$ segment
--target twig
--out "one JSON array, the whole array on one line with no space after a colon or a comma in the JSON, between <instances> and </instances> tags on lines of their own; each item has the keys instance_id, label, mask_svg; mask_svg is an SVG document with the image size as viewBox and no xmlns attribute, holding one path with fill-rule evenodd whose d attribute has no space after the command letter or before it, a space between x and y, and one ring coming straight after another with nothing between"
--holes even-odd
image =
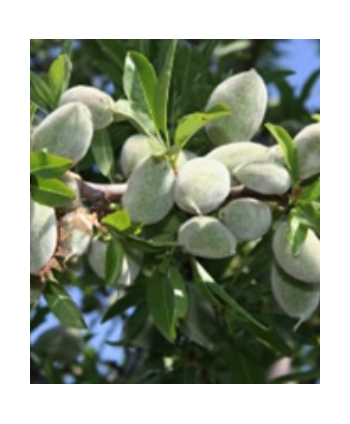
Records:
<instances>
[{"instance_id":1,"label":"twig","mask_svg":"<svg viewBox=\"0 0 350 424\"><path fill-rule=\"evenodd\" d=\"M127 184L101 184L86 182L81 180L78 181L80 190L81 197L86 200L93 202L104 200L113 201L119 202L126 191L127 187Z\"/></svg>"}]
</instances>

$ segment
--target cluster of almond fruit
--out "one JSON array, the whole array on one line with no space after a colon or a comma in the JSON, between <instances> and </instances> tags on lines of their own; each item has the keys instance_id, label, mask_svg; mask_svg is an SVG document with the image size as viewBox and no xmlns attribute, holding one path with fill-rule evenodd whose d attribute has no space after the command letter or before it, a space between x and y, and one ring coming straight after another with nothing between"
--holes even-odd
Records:
<instances>
[{"instance_id":1,"label":"cluster of almond fruit","mask_svg":"<svg viewBox=\"0 0 350 424\"><path fill-rule=\"evenodd\" d=\"M200 258L217 259L232 257L236 254L237 243L259 240L274 226L273 248L275 259L271 276L273 294L280 306L288 315L303 320L307 319L319 304L320 240L310 228L300 251L294 254L288 239L288 226L287 222L274 223L271 208L276 206L264 196L286 196L291 190L292 181L279 145L268 147L251 140L263 124L268 99L266 85L258 73L253 70L229 77L214 89L207 106L208 110L215 104L222 103L233 109L231 115L209 122L206 126L207 134L214 147L206 156L200 157L184 148L173 155L166 154L154 156L149 136L144 134L136 134L127 139L122 148L119 164L127 186L121 201L132 222L146 227L161 221L177 207L189 216L178 230L178 245L186 253ZM79 86L70 89L63 94L58 108L43 120L32 132L32 151L44 149L52 154L70 159L74 165L84 158L91 144L94 132L105 128L118 119L114 99L94 87ZM65 182L76 191L76 199L67 206L65 214L58 220L54 209L31 200L31 274L38 274L45 268L57 251L58 243L70 257L87 255L92 268L101 279L105 277L107 243L94 235L94 224L80 197L78 183L67 175ZM298 156L299 180L303 181L319 174L320 170L320 123L314 123L301 130L294 139ZM121 272L116 283L120 286L131 284L141 271L142 254L129 249L124 258ZM243 185L252 195L231 200L232 189Z\"/></svg>"}]
</instances>

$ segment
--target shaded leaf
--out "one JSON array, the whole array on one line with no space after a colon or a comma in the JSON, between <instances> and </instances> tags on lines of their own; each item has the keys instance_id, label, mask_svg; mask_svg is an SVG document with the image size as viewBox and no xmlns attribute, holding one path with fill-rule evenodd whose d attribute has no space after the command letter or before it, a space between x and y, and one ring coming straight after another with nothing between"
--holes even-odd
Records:
<instances>
[{"instance_id":1,"label":"shaded leaf","mask_svg":"<svg viewBox=\"0 0 350 424\"><path fill-rule=\"evenodd\" d=\"M107 252L106 257L106 286L113 286L116 282L121 272L124 255L124 250L119 240L112 238L108 244Z\"/></svg>"},{"instance_id":2,"label":"shaded leaf","mask_svg":"<svg viewBox=\"0 0 350 424\"><path fill-rule=\"evenodd\" d=\"M134 101L140 106L142 110L147 111L147 104L146 104L141 84L136 68L135 64L130 55L126 55L124 66L123 81L123 86L124 92L129 101Z\"/></svg>"},{"instance_id":3,"label":"shaded leaf","mask_svg":"<svg viewBox=\"0 0 350 424\"><path fill-rule=\"evenodd\" d=\"M62 286L57 283L51 282L46 285L44 296L50 310L59 320L63 325L80 329L85 329L86 325L79 309L70 296Z\"/></svg>"},{"instance_id":4,"label":"shaded leaf","mask_svg":"<svg viewBox=\"0 0 350 424\"><path fill-rule=\"evenodd\" d=\"M187 314L189 305L188 295L186 285L186 283L183 278L177 267L171 266L169 270L169 275L173 288L174 292L175 308L176 316L179 318L185 318Z\"/></svg>"},{"instance_id":5,"label":"shaded leaf","mask_svg":"<svg viewBox=\"0 0 350 424\"><path fill-rule=\"evenodd\" d=\"M197 287L193 285L189 285L188 289L189 299L189 309L185 319L181 322L180 327L181 332L190 340L207 349L211 350L214 346L213 338L216 331L215 312L211 305L204 300L199 292Z\"/></svg>"},{"instance_id":6,"label":"shaded leaf","mask_svg":"<svg viewBox=\"0 0 350 424\"><path fill-rule=\"evenodd\" d=\"M114 153L112 145L109 134L107 130L101 130L99 131L95 131L91 147L93 156L102 174L106 177L111 181L113 181L114 173Z\"/></svg>"},{"instance_id":7,"label":"shaded leaf","mask_svg":"<svg viewBox=\"0 0 350 424\"><path fill-rule=\"evenodd\" d=\"M135 290L129 289L124 296L119 299L111 306L107 310L103 316L102 321L103 323L108 321L112 319L121 314L133 306L137 306L143 301L144 293L139 290Z\"/></svg>"},{"instance_id":8,"label":"shaded leaf","mask_svg":"<svg viewBox=\"0 0 350 424\"><path fill-rule=\"evenodd\" d=\"M54 103L51 96L50 89L47 83L40 77L34 73L35 72L30 71L30 101L41 109L46 112L54 108Z\"/></svg>"},{"instance_id":9,"label":"shaded leaf","mask_svg":"<svg viewBox=\"0 0 350 424\"><path fill-rule=\"evenodd\" d=\"M115 39L98 39L100 40L96 40L99 45L105 53L108 58L116 64L122 69L123 69L124 60L126 53L122 43L121 40Z\"/></svg>"},{"instance_id":10,"label":"shaded leaf","mask_svg":"<svg viewBox=\"0 0 350 424\"><path fill-rule=\"evenodd\" d=\"M117 120L125 119L129 121L137 130L150 137L154 137L155 132L155 128L153 123L148 114L146 114L138 104L134 102L126 100L120 100L116 102L114 110Z\"/></svg>"},{"instance_id":11,"label":"shaded leaf","mask_svg":"<svg viewBox=\"0 0 350 424\"><path fill-rule=\"evenodd\" d=\"M147 282L147 301L150 314L154 323L163 336L172 342L176 339L175 321L175 304L173 288L169 277L157 271Z\"/></svg>"},{"instance_id":12,"label":"shaded leaf","mask_svg":"<svg viewBox=\"0 0 350 424\"><path fill-rule=\"evenodd\" d=\"M30 126L32 126L33 119L35 115L37 108L38 107L34 104L30 104Z\"/></svg>"},{"instance_id":13,"label":"shaded leaf","mask_svg":"<svg viewBox=\"0 0 350 424\"><path fill-rule=\"evenodd\" d=\"M192 261L192 265L194 277L194 280L197 286L199 291L206 300L213 306L218 308L222 308L222 305L212 293L209 287L210 284L215 284L215 282L208 272L204 268L199 262L193 259Z\"/></svg>"},{"instance_id":14,"label":"shaded leaf","mask_svg":"<svg viewBox=\"0 0 350 424\"><path fill-rule=\"evenodd\" d=\"M153 119L155 123L155 107L154 102L155 96L155 92L158 82L156 73L152 65L145 56L137 52L130 52L129 56L134 63L137 70L141 85L143 93L150 115Z\"/></svg>"},{"instance_id":15,"label":"shaded leaf","mask_svg":"<svg viewBox=\"0 0 350 424\"><path fill-rule=\"evenodd\" d=\"M168 102L171 79L175 56L178 40L172 40L167 54L164 66L160 75L159 80L157 84L155 92L154 105L155 119L158 129L162 131L168 138L167 119Z\"/></svg>"}]
</instances>

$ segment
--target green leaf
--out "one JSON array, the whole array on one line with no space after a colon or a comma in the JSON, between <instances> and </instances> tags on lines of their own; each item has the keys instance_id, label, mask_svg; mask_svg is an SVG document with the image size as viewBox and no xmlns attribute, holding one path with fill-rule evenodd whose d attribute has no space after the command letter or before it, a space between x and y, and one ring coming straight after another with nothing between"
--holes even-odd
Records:
<instances>
[{"instance_id":1,"label":"green leaf","mask_svg":"<svg viewBox=\"0 0 350 424\"><path fill-rule=\"evenodd\" d=\"M75 198L75 192L72 190L65 184L61 181L57 179L46 179L39 177L34 177L30 189L31 195L33 199L39 203L49 206L54 207L60 207L65 205L66 203Z\"/></svg>"},{"instance_id":2,"label":"green leaf","mask_svg":"<svg viewBox=\"0 0 350 424\"><path fill-rule=\"evenodd\" d=\"M119 240L112 238L108 245L106 257L106 286L113 286L116 282L121 272L124 255L124 250Z\"/></svg>"},{"instance_id":3,"label":"green leaf","mask_svg":"<svg viewBox=\"0 0 350 424\"><path fill-rule=\"evenodd\" d=\"M49 71L48 78L51 95L55 108L58 104L61 96L64 91L68 88L72 69L72 65L70 59L66 54L60 54L52 64Z\"/></svg>"},{"instance_id":4,"label":"green leaf","mask_svg":"<svg viewBox=\"0 0 350 424\"><path fill-rule=\"evenodd\" d=\"M72 166L72 162L68 159L53 155L48 153L44 151L37 151L30 154L30 174L33 175L44 178L53 178L63 174L65 172Z\"/></svg>"},{"instance_id":5,"label":"green leaf","mask_svg":"<svg viewBox=\"0 0 350 424\"><path fill-rule=\"evenodd\" d=\"M130 101L134 101L138 103L142 110L147 111L147 104L146 104L141 84L136 68L134 61L131 59L130 55L126 55L124 66L123 81L123 88L126 96Z\"/></svg>"},{"instance_id":6,"label":"green leaf","mask_svg":"<svg viewBox=\"0 0 350 424\"><path fill-rule=\"evenodd\" d=\"M51 95L50 89L48 85L44 80L44 79L35 74L34 72L30 71L30 101L44 111L47 112L55 106L53 101Z\"/></svg>"},{"instance_id":7,"label":"green leaf","mask_svg":"<svg viewBox=\"0 0 350 424\"><path fill-rule=\"evenodd\" d=\"M266 124L266 127L277 141L281 148L283 153L286 165L290 173L293 182L293 186L296 187L298 184L298 177L299 173L298 164L297 148L293 140L287 131L283 128L269 123L270 124Z\"/></svg>"},{"instance_id":8,"label":"green leaf","mask_svg":"<svg viewBox=\"0 0 350 424\"><path fill-rule=\"evenodd\" d=\"M98 167L103 175L113 182L114 176L114 169L115 165L114 160L114 153L110 137L108 131L104 129L105 130L96 131L94 135L91 147L93 156Z\"/></svg>"},{"instance_id":9,"label":"green leaf","mask_svg":"<svg viewBox=\"0 0 350 424\"><path fill-rule=\"evenodd\" d=\"M132 227L132 223L129 214L124 210L120 210L108 215L104 218L103 217L102 223L111 227L115 229L120 232L123 232L130 229Z\"/></svg>"},{"instance_id":10,"label":"green leaf","mask_svg":"<svg viewBox=\"0 0 350 424\"><path fill-rule=\"evenodd\" d=\"M172 40L168 51L163 69L159 77L159 80L155 90L154 106L155 110L155 117L157 128L165 134L168 140L167 117L167 109L169 94L171 79L175 56L178 40Z\"/></svg>"},{"instance_id":11,"label":"green leaf","mask_svg":"<svg viewBox=\"0 0 350 424\"><path fill-rule=\"evenodd\" d=\"M278 352L286 356L292 355L292 349L286 342L278 333L278 330L269 329L269 331L264 331L257 327L252 325L248 324L248 328L257 340L267 348L272 351Z\"/></svg>"},{"instance_id":12,"label":"green leaf","mask_svg":"<svg viewBox=\"0 0 350 424\"><path fill-rule=\"evenodd\" d=\"M212 293L209 287L210 284L216 284L211 276L204 268L199 262L193 259L191 262L193 270L194 281L196 284L199 291L206 300L209 303L215 307L222 308L222 305Z\"/></svg>"},{"instance_id":13,"label":"green leaf","mask_svg":"<svg viewBox=\"0 0 350 424\"><path fill-rule=\"evenodd\" d=\"M211 294L215 296L222 301L227 305L232 308L233 311L236 312L242 316L249 322L253 324L262 330L267 331L267 328L253 317L252 315L236 302L232 297L228 295L222 287L218 285L215 281L205 269L197 262L195 262L197 270L202 281L206 286L211 293Z\"/></svg>"},{"instance_id":14,"label":"green leaf","mask_svg":"<svg viewBox=\"0 0 350 424\"><path fill-rule=\"evenodd\" d=\"M273 69L269 70L265 70L263 73L262 71L262 76L266 84L273 83L280 80L283 80L288 77L295 74L295 71L286 69Z\"/></svg>"},{"instance_id":15,"label":"green leaf","mask_svg":"<svg viewBox=\"0 0 350 424\"><path fill-rule=\"evenodd\" d=\"M252 41L253 40L245 39L241 39L232 42L228 44L222 44L217 46L214 50L213 54L216 59L220 59L233 53L241 52L242 51L247 49L251 47Z\"/></svg>"},{"instance_id":16,"label":"green leaf","mask_svg":"<svg viewBox=\"0 0 350 424\"><path fill-rule=\"evenodd\" d=\"M176 316L181 319L186 317L188 310L189 304L188 295L187 291L186 284L182 276L177 267L171 266L169 270L169 276L174 290L175 310Z\"/></svg>"},{"instance_id":17,"label":"green leaf","mask_svg":"<svg viewBox=\"0 0 350 424\"><path fill-rule=\"evenodd\" d=\"M87 328L79 309L70 296L60 284L52 282L49 282L46 286L44 293L44 296L49 308L54 315L58 318L63 325L80 329L84 329Z\"/></svg>"},{"instance_id":18,"label":"green leaf","mask_svg":"<svg viewBox=\"0 0 350 424\"><path fill-rule=\"evenodd\" d=\"M37 105L33 104L30 104L30 126L32 126L33 119L35 115L37 109Z\"/></svg>"},{"instance_id":19,"label":"green leaf","mask_svg":"<svg viewBox=\"0 0 350 424\"><path fill-rule=\"evenodd\" d=\"M320 231L320 203L315 201L307 202L309 201L298 201L296 209L300 219L304 220L306 226L316 231L319 235Z\"/></svg>"},{"instance_id":20,"label":"green leaf","mask_svg":"<svg viewBox=\"0 0 350 424\"><path fill-rule=\"evenodd\" d=\"M125 50L123 46L122 41L117 39L98 39L96 41L102 49L108 58L112 61L122 69L123 69L124 60L125 56Z\"/></svg>"},{"instance_id":21,"label":"green leaf","mask_svg":"<svg viewBox=\"0 0 350 424\"><path fill-rule=\"evenodd\" d=\"M209 350L213 349L214 345L213 339L216 331L217 331L217 325L215 321L216 318L214 310L211 305L206 302L202 297L197 287L190 283L188 287L189 301L189 308L187 316L180 324L180 330L188 339Z\"/></svg>"},{"instance_id":22,"label":"green leaf","mask_svg":"<svg viewBox=\"0 0 350 424\"><path fill-rule=\"evenodd\" d=\"M266 327L256 319L246 310L235 301L231 296L227 294L225 290L217 284L213 284L209 285L209 287L215 295L219 298L236 312L246 319L249 322L264 331L269 331Z\"/></svg>"},{"instance_id":23,"label":"green leaf","mask_svg":"<svg viewBox=\"0 0 350 424\"><path fill-rule=\"evenodd\" d=\"M312 72L308 79L306 81L303 87L300 95L298 100L301 105L304 105L307 100L309 99L313 88L315 84L320 77L320 69L317 69L313 72Z\"/></svg>"},{"instance_id":24,"label":"green leaf","mask_svg":"<svg viewBox=\"0 0 350 424\"><path fill-rule=\"evenodd\" d=\"M148 114L143 111L139 104L134 102L122 99L122 100L117 101L114 108L114 112L116 116L116 120L124 119L129 121L137 130L150 137L150 138L154 137L155 131L154 123L153 123Z\"/></svg>"},{"instance_id":25,"label":"green leaf","mask_svg":"<svg viewBox=\"0 0 350 424\"><path fill-rule=\"evenodd\" d=\"M314 114L313 116L312 114L312 119L318 122L320 122L320 114Z\"/></svg>"},{"instance_id":26,"label":"green leaf","mask_svg":"<svg viewBox=\"0 0 350 424\"><path fill-rule=\"evenodd\" d=\"M156 73L152 65L145 56L137 52L132 52L128 55L134 63L139 77L142 89L144 96L150 115L153 119L155 123L155 92L158 82Z\"/></svg>"},{"instance_id":27,"label":"green leaf","mask_svg":"<svg viewBox=\"0 0 350 424\"><path fill-rule=\"evenodd\" d=\"M175 323L175 304L173 287L169 277L157 271L147 282L147 301L150 314L154 323L163 336L171 342L175 340L176 336Z\"/></svg>"},{"instance_id":28,"label":"green leaf","mask_svg":"<svg viewBox=\"0 0 350 424\"><path fill-rule=\"evenodd\" d=\"M314 183L302 189L302 193L299 197L300 200L311 201L319 201L320 199L320 176Z\"/></svg>"},{"instance_id":29,"label":"green leaf","mask_svg":"<svg viewBox=\"0 0 350 424\"><path fill-rule=\"evenodd\" d=\"M123 338L127 344L132 344L135 338L145 326L147 321L148 313L147 304L142 304L137 307L135 311L128 317L124 325Z\"/></svg>"},{"instance_id":30,"label":"green leaf","mask_svg":"<svg viewBox=\"0 0 350 424\"><path fill-rule=\"evenodd\" d=\"M135 287L129 288L125 295L119 299L111 306L107 310L104 315L102 319L102 324L114 318L119 315L120 315L128 309L133 306L138 306L143 300L144 293L139 290L140 289L135 290Z\"/></svg>"},{"instance_id":31,"label":"green leaf","mask_svg":"<svg viewBox=\"0 0 350 424\"><path fill-rule=\"evenodd\" d=\"M300 253L306 237L308 229L306 225L301 221L300 217L294 209L290 214L289 219L289 224L288 239L292 247L292 251L295 256L299 255Z\"/></svg>"},{"instance_id":32,"label":"green leaf","mask_svg":"<svg viewBox=\"0 0 350 424\"><path fill-rule=\"evenodd\" d=\"M175 144L183 148L187 144L191 137L204 127L210 122L217 119L227 116L231 114L231 110L226 105L222 104L217 104L212 107L207 113L200 112L189 115L180 120L176 130L175 137Z\"/></svg>"},{"instance_id":33,"label":"green leaf","mask_svg":"<svg viewBox=\"0 0 350 424\"><path fill-rule=\"evenodd\" d=\"M297 382L301 383L305 381L315 381L319 379L320 375L320 371L321 370L317 369L316 370L306 371L297 372L281 376L269 381L269 384L284 384L290 382Z\"/></svg>"},{"instance_id":34,"label":"green leaf","mask_svg":"<svg viewBox=\"0 0 350 424\"><path fill-rule=\"evenodd\" d=\"M72 53L73 39L65 39L62 46L62 53L63 55L67 55L70 59Z\"/></svg>"}]
</instances>

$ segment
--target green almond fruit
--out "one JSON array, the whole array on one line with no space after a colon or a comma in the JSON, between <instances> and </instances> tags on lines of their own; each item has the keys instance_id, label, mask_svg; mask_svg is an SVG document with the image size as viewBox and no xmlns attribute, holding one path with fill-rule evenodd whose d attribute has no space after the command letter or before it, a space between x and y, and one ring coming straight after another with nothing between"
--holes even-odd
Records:
<instances>
[{"instance_id":1,"label":"green almond fruit","mask_svg":"<svg viewBox=\"0 0 350 424\"><path fill-rule=\"evenodd\" d=\"M264 236L268 231L272 224L272 216L270 208L266 203L252 198L243 198L232 201L220 211L219 215L220 219L229 230L234 234L236 238L245 241L249 241L257 239Z\"/></svg>"},{"instance_id":2,"label":"green almond fruit","mask_svg":"<svg viewBox=\"0 0 350 424\"><path fill-rule=\"evenodd\" d=\"M214 144L219 145L240 141L249 140L257 133L263 121L267 106L268 95L266 86L262 78L254 69L247 72L243 72L227 79L217 86L210 97L207 107L207 111L216 104L223 103L229 106L232 110L232 115L210 122L206 127L208 135Z\"/></svg>"},{"instance_id":3,"label":"green almond fruit","mask_svg":"<svg viewBox=\"0 0 350 424\"><path fill-rule=\"evenodd\" d=\"M50 260L53 256L57 247L58 237L57 221L54 209L38 203L30 199L30 274L37 274Z\"/></svg>"},{"instance_id":4,"label":"green almond fruit","mask_svg":"<svg viewBox=\"0 0 350 424\"><path fill-rule=\"evenodd\" d=\"M91 114L94 128L96 130L100 130L105 128L113 122L113 116L114 100L107 94L97 88L86 86L76 86L66 91L62 96L60 102L60 106L75 102L79 102L85 105L89 110Z\"/></svg>"},{"instance_id":5,"label":"green almond fruit","mask_svg":"<svg viewBox=\"0 0 350 424\"><path fill-rule=\"evenodd\" d=\"M123 205L133 222L141 223L147 225L154 224L162 220L169 213L173 206L174 202L174 194L175 174L168 162L162 159L156 159L152 157L148 157L138 164L131 176L129 180L127 190L122 199Z\"/></svg>"},{"instance_id":6,"label":"green almond fruit","mask_svg":"<svg viewBox=\"0 0 350 424\"><path fill-rule=\"evenodd\" d=\"M299 168L299 175L302 180L309 178L320 173L320 123L316 123L306 126L302 131L298 133L294 140L297 147L298 158Z\"/></svg>"},{"instance_id":7,"label":"green almond fruit","mask_svg":"<svg viewBox=\"0 0 350 424\"><path fill-rule=\"evenodd\" d=\"M215 218L200 216L202 217L195 217L186 222L180 227L178 235L178 240L181 246L189 253L196 256L212 259L219 259L233 256L236 252L236 239L228 229Z\"/></svg>"},{"instance_id":8,"label":"green almond fruit","mask_svg":"<svg viewBox=\"0 0 350 424\"><path fill-rule=\"evenodd\" d=\"M317 284L313 284L307 285L291 277L282 270L278 265L274 264L271 273L271 282L273 295L281 309L288 315L293 318L297 318L302 322L306 321L312 314L318 306L320 298L320 286Z\"/></svg>"},{"instance_id":9,"label":"green almond fruit","mask_svg":"<svg viewBox=\"0 0 350 424\"><path fill-rule=\"evenodd\" d=\"M198 157L195 153L186 149L182 149L184 150L181 150L177 158L176 162L176 166L177 170L180 170L182 167L184 165L189 161Z\"/></svg>"},{"instance_id":10,"label":"green almond fruit","mask_svg":"<svg viewBox=\"0 0 350 424\"><path fill-rule=\"evenodd\" d=\"M115 284L118 286L127 286L131 284L135 281L139 274L141 269L142 255L138 252L133 251L129 251L126 255L124 255L121 272ZM108 244L98 239L94 239L91 244L88 254L88 258L89 264L93 271L102 279L104 279L106 274L106 259Z\"/></svg>"},{"instance_id":11,"label":"green almond fruit","mask_svg":"<svg viewBox=\"0 0 350 424\"><path fill-rule=\"evenodd\" d=\"M231 182L229 172L223 164L216 160L211 158L206 157L204 158L196 158L184 164L179 171L176 181L175 188L175 200L178 207L186 212L193 214L205 214L214 211L222 204L229 194L231 186Z\"/></svg>"},{"instance_id":12,"label":"green almond fruit","mask_svg":"<svg viewBox=\"0 0 350 424\"><path fill-rule=\"evenodd\" d=\"M146 158L152 155L148 137L142 134L138 134L130 137L126 140L124 144L121 152L120 163L122 172L124 177L128 178L139 163ZM185 149L180 152L176 162L177 169L179 169L188 161L198 156L190 151Z\"/></svg>"},{"instance_id":13,"label":"green almond fruit","mask_svg":"<svg viewBox=\"0 0 350 424\"><path fill-rule=\"evenodd\" d=\"M269 195L284 195L291 187L291 178L287 170L278 164L265 162L252 162L243 165L237 168L234 173L234 177L242 184L248 188L258 193Z\"/></svg>"},{"instance_id":14,"label":"green almond fruit","mask_svg":"<svg viewBox=\"0 0 350 424\"><path fill-rule=\"evenodd\" d=\"M52 360L67 363L74 361L79 354L82 353L84 346L84 340L77 330L60 326L48 330L42 334L35 343L33 347L33 351L40 356Z\"/></svg>"},{"instance_id":15,"label":"green almond fruit","mask_svg":"<svg viewBox=\"0 0 350 424\"><path fill-rule=\"evenodd\" d=\"M78 256L83 256L88 251L92 237L93 231L93 226L91 218L82 210L76 210L78 211L71 212L63 216L60 221L60 228L63 235L61 245L62 248L68 252L68 257L67 259Z\"/></svg>"},{"instance_id":16,"label":"green almond fruit","mask_svg":"<svg viewBox=\"0 0 350 424\"><path fill-rule=\"evenodd\" d=\"M296 279L308 283L320 283L320 241L313 231L309 229L307 233L306 238L299 254L297 256L293 253L291 245L288 239L288 230L289 228L287 223L282 223L278 228L275 233L273 241L273 249L276 260L280 267L287 273Z\"/></svg>"},{"instance_id":17,"label":"green almond fruit","mask_svg":"<svg viewBox=\"0 0 350 424\"><path fill-rule=\"evenodd\" d=\"M75 194L75 198L71 201L65 204L63 208L66 211L72 211L82 207L82 202L80 192L80 188L78 180L71 175L71 173L67 172L61 178L64 183L72 190L73 190Z\"/></svg>"},{"instance_id":18,"label":"green almond fruit","mask_svg":"<svg viewBox=\"0 0 350 424\"><path fill-rule=\"evenodd\" d=\"M265 162L270 160L270 153L268 148L260 144L252 142L247 141L237 142L232 143L222 146L215 148L206 156L217 160L227 167L230 173L234 172L238 166L251 162L256 161L261 161Z\"/></svg>"},{"instance_id":19,"label":"green almond fruit","mask_svg":"<svg viewBox=\"0 0 350 424\"><path fill-rule=\"evenodd\" d=\"M144 159L151 156L151 151L149 143L149 138L146 136L141 134L137 134L128 138L125 142L123 146L121 151L120 162L122 172L124 177L128 178L131 174L137 165Z\"/></svg>"},{"instance_id":20,"label":"green almond fruit","mask_svg":"<svg viewBox=\"0 0 350 424\"><path fill-rule=\"evenodd\" d=\"M89 109L84 105L80 103L70 103L57 109L45 119L40 124L35 130L33 134L32 145L33 150L37 150L46 149L51 154L67 158L73 161L74 164L80 161L86 154L90 146L93 135L93 126Z\"/></svg>"},{"instance_id":21,"label":"green almond fruit","mask_svg":"<svg viewBox=\"0 0 350 424\"><path fill-rule=\"evenodd\" d=\"M282 150L279 145L274 145L270 147L269 148L269 160L272 162L284 167L286 166L284 156Z\"/></svg>"}]
</instances>

